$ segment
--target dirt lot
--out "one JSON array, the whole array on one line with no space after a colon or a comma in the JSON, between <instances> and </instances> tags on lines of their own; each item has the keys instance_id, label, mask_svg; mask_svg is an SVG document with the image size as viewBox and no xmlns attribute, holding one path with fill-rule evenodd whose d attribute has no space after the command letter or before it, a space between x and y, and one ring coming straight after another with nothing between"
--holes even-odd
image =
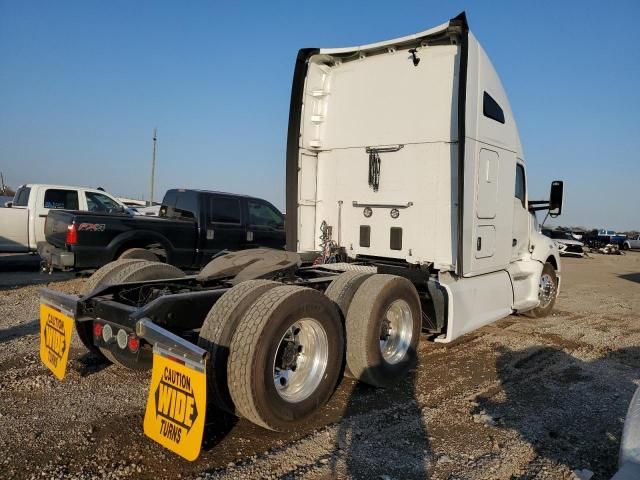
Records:
<instances>
[{"instance_id":1,"label":"dirt lot","mask_svg":"<svg viewBox=\"0 0 640 480\"><path fill-rule=\"evenodd\" d=\"M553 316L540 320L513 316L468 335L449 347L424 341L420 345L420 366L396 388L381 392L345 379L331 401L304 430L287 434L270 433L241 420L210 417L203 451L196 463L185 462L144 437L142 423L149 376L106 365L87 354L75 337L67 377L61 384L38 362L38 285L23 284L56 280L50 287L77 293L85 280L67 275L49 278L36 273L10 272L0 257L0 478L255 478L508 479L576 478L572 471L586 469L594 472L593 479L608 479L615 470L623 419L635 386L640 383L640 251L625 255L564 260L562 290Z\"/></svg>"}]
</instances>

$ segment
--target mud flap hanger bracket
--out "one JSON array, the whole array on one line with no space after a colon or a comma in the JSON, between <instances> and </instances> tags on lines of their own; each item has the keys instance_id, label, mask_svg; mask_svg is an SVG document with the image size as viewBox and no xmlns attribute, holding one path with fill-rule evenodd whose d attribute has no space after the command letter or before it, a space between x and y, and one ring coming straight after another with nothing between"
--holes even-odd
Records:
<instances>
[{"instance_id":1,"label":"mud flap hanger bracket","mask_svg":"<svg viewBox=\"0 0 640 480\"><path fill-rule=\"evenodd\" d=\"M155 348L159 348L169 355L174 357L178 360L182 360L192 364L203 366L206 362L208 351L188 341L157 325L147 318L142 318L136 322L136 335L150 343Z\"/></svg>"}]
</instances>

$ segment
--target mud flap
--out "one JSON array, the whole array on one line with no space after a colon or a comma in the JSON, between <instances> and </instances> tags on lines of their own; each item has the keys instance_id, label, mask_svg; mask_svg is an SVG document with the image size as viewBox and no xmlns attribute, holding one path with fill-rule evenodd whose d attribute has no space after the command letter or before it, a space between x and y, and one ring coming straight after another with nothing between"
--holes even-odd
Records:
<instances>
[{"instance_id":1,"label":"mud flap","mask_svg":"<svg viewBox=\"0 0 640 480\"><path fill-rule=\"evenodd\" d=\"M161 347L155 346L153 352L153 369L144 421L144 432L147 436L171 451L190 461L196 460L200 453L205 422L206 406L206 362L199 363L175 356Z\"/></svg>"},{"instance_id":2,"label":"mud flap","mask_svg":"<svg viewBox=\"0 0 640 480\"><path fill-rule=\"evenodd\" d=\"M65 376L74 325L74 319L68 315L46 304L40 304L40 358L44 365L48 367L55 376L61 381Z\"/></svg>"}]
</instances>

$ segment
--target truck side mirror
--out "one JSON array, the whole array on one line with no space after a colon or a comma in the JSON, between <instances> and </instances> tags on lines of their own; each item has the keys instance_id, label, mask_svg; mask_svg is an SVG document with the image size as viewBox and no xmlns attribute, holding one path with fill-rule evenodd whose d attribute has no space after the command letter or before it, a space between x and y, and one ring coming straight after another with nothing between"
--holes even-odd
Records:
<instances>
[{"instance_id":1,"label":"truck side mirror","mask_svg":"<svg viewBox=\"0 0 640 480\"><path fill-rule=\"evenodd\" d=\"M13 201L8 201L4 203L4 206L7 208L11 208L13 205Z\"/></svg>"},{"instance_id":2,"label":"truck side mirror","mask_svg":"<svg viewBox=\"0 0 640 480\"><path fill-rule=\"evenodd\" d=\"M560 215L562 211L563 201L563 181L556 180L551 183L551 186L549 200L549 216L556 217Z\"/></svg>"}]
</instances>

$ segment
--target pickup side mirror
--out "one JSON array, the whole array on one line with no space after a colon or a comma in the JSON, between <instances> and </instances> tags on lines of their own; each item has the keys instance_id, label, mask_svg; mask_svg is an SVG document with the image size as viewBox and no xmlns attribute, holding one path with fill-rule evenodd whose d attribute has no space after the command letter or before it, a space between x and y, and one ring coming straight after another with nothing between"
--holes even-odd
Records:
<instances>
[{"instance_id":1,"label":"pickup side mirror","mask_svg":"<svg viewBox=\"0 0 640 480\"><path fill-rule=\"evenodd\" d=\"M4 206L7 208L11 208L13 205L13 201L8 201L4 203Z\"/></svg>"},{"instance_id":2,"label":"pickup side mirror","mask_svg":"<svg viewBox=\"0 0 640 480\"><path fill-rule=\"evenodd\" d=\"M556 217L560 215L562 211L563 203L563 181L558 180L551 182L551 186L549 200L549 215L552 217Z\"/></svg>"}]
</instances>

